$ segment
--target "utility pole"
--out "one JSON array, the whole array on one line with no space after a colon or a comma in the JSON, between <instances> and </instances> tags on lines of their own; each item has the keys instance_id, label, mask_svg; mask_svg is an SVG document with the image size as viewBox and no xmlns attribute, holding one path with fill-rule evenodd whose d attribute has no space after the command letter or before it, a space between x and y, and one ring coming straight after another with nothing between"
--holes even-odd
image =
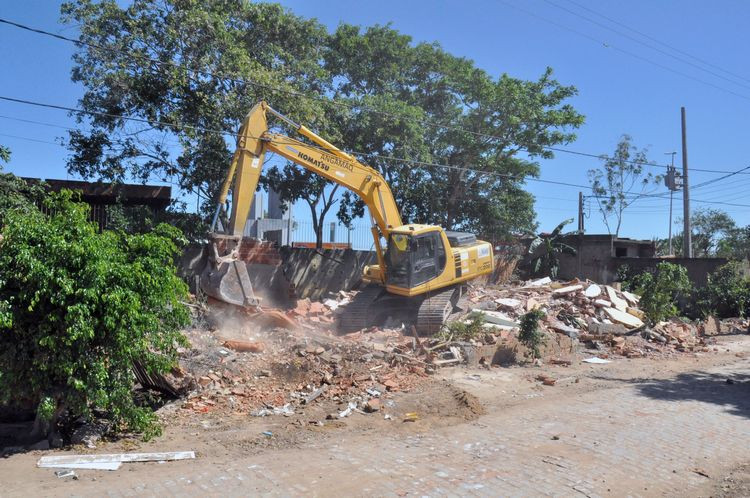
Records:
<instances>
[{"instance_id":1,"label":"utility pole","mask_svg":"<svg viewBox=\"0 0 750 498\"><path fill-rule=\"evenodd\" d=\"M673 192L679 188L677 184L677 176L674 165L674 158L677 152L669 152L665 155L671 155L671 165L668 170L665 180L666 185L670 191L669 219L668 234L669 232L668 241L668 249L669 255L673 255L672 223L673 201Z\"/></svg>"},{"instance_id":2,"label":"utility pole","mask_svg":"<svg viewBox=\"0 0 750 498\"><path fill-rule=\"evenodd\" d=\"M580 234L584 233L584 218L583 214L584 214L583 204L584 198L583 193L579 191L578 208L578 230Z\"/></svg>"},{"instance_id":3,"label":"utility pole","mask_svg":"<svg viewBox=\"0 0 750 498\"><path fill-rule=\"evenodd\" d=\"M681 106L682 153L683 175L682 181L683 189L683 257L692 258L691 228L690 217L689 189L688 174L687 140L686 137L686 117L685 108Z\"/></svg>"}]
</instances>

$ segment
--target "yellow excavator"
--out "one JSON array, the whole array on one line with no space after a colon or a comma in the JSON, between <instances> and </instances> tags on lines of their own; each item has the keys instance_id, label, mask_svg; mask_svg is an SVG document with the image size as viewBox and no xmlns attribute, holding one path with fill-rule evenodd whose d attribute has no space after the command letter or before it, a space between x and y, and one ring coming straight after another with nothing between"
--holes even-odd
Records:
<instances>
[{"instance_id":1,"label":"yellow excavator","mask_svg":"<svg viewBox=\"0 0 750 498\"><path fill-rule=\"evenodd\" d=\"M253 291L246 264L238 259L239 250L250 207L263 168L265 152L271 151L306 169L350 190L364 201L373 222L372 231L377 264L364 267L363 279L367 284L346 307L339 319L339 329L343 332L355 331L374 325L399 311L408 313L421 336L437 332L447 320L469 280L493 272L494 260L491 244L477 239L473 234L447 231L438 226L421 224L404 224L390 187L378 171L359 162L351 155L337 148L304 126L300 125L273 109L264 101L253 106L245 118L239 131L236 149L220 193L218 204L212 221L207 264L200 278L202 291L218 300L244 307L257 307L259 302ZM308 143L269 131L267 120L268 113L281 120L313 143ZM227 229L220 233L215 231L231 187L232 200Z\"/></svg>"}]
</instances>

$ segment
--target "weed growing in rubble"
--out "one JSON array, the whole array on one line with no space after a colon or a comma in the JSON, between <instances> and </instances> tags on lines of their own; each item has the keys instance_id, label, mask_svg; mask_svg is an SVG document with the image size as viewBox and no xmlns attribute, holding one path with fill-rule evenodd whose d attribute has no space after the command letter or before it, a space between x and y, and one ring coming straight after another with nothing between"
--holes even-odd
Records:
<instances>
[{"instance_id":1,"label":"weed growing in rubble","mask_svg":"<svg viewBox=\"0 0 750 498\"><path fill-rule=\"evenodd\" d=\"M538 322L544 317L544 312L538 309L534 309L522 315L520 322L520 330L518 338L521 343L528 348L531 354L532 358L536 359L541 357L540 347L544 343L545 339L543 332L539 326Z\"/></svg>"},{"instance_id":2,"label":"weed growing in rubble","mask_svg":"<svg viewBox=\"0 0 750 498\"><path fill-rule=\"evenodd\" d=\"M182 235L174 228L162 224L147 234L133 235L109 231L99 232L95 224L88 221L88 205L73 202L70 191L47 199L48 216L37 210L15 210L8 212L0 246L0 403L32 403L37 407L38 433L54 431L57 419L66 413L70 420L96 409L105 411L118 427L143 432L145 438L159 430L150 410L134 405L132 364L137 361L149 372L165 372L173 366L178 346L187 344L179 330L189 322L189 314L183 303L187 296L187 288L175 273L174 261Z\"/></svg>"},{"instance_id":3,"label":"weed growing in rubble","mask_svg":"<svg viewBox=\"0 0 750 498\"><path fill-rule=\"evenodd\" d=\"M640 274L633 279L633 289L641 296L639 306L646 314L649 319L653 322L661 321L679 314L677 303L680 297L688 294L692 288L688 277L686 268L681 265L663 262L658 264L654 272L645 272Z\"/></svg>"},{"instance_id":4,"label":"weed growing in rubble","mask_svg":"<svg viewBox=\"0 0 750 498\"><path fill-rule=\"evenodd\" d=\"M448 323L444 325L436 336L439 339L444 341L457 340L469 340L475 338L484 332L483 326L485 322L484 315L479 312L471 312L465 319Z\"/></svg>"}]
</instances>

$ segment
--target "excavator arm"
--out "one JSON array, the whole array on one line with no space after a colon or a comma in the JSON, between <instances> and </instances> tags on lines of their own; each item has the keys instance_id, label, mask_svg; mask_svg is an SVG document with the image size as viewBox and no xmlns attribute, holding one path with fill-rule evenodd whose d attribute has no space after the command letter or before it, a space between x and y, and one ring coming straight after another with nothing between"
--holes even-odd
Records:
<instances>
[{"instance_id":1,"label":"excavator arm","mask_svg":"<svg viewBox=\"0 0 750 498\"><path fill-rule=\"evenodd\" d=\"M229 231L234 236L242 236L252 200L261 174L266 151L272 151L306 169L348 189L360 197L368 208L375 224L383 236L387 237L393 228L402 226L401 217L390 187L378 171L359 162L352 156L334 146L305 127L296 123L274 110L263 101L252 108L243 122L238 138L237 147L220 195L219 209L225 202L235 174L232 209ZM312 145L284 135L268 132L266 112L268 112L280 118L317 145Z\"/></svg>"}]
</instances>

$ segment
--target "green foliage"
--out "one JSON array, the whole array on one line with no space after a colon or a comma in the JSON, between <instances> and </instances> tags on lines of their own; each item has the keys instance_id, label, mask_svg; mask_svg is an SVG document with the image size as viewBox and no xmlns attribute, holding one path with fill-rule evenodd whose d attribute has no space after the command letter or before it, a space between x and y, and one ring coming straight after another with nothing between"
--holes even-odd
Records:
<instances>
[{"instance_id":1,"label":"green foliage","mask_svg":"<svg viewBox=\"0 0 750 498\"><path fill-rule=\"evenodd\" d=\"M5 146L0 145L0 162L6 162L6 163L10 161L11 153L10 149Z\"/></svg>"},{"instance_id":2,"label":"green foliage","mask_svg":"<svg viewBox=\"0 0 750 498\"><path fill-rule=\"evenodd\" d=\"M633 287L633 281L635 274L633 270L628 265L624 264L619 266L616 273L616 281L621 283L622 289L625 291L631 291Z\"/></svg>"},{"instance_id":3,"label":"green foliage","mask_svg":"<svg viewBox=\"0 0 750 498\"><path fill-rule=\"evenodd\" d=\"M480 312L471 312L464 319L444 324L436 337L441 340L469 340L475 338L485 332L483 326L485 322L484 315Z\"/></svg>"},{"instance_id":4,"label":"green foliage","mask_svg":"<svg viewBox=\"0 0 750 498\"><path fill-rule=\"evenodd\" d=\"M527 253L532 256L531 260L532 272L535 275L548 275L553 279L557 278L560 263L559 258L561 254L576 255L578 251L573 247L563 242L563 238L572 235L572 233L561 233L565 226L573 221L572 218L561 222L550 234L542 233L538 235L532 240Z\"/></svg>"},{"instance_id":5,"label":"green foliage","mask_svg":"<svg viewBox=\"0 0 750 498\"><path fill-rule=\"evenodd\" d=\"M646 149L639 150L632 143L632 138L626 134L621 137L613 156L602 156L603 163L601 168L589 170L588 174L593 194L598 204L605 225L609 233L618 236L622 223L624 211L645 194L649 185L657 185L663 177L644 172L645 163L649 163Z\"/></svg>"},{"instance_id":6,"label":"green foliage","mask_svg":"<svg viewBox=\"0 0 750 498\"><path fill-rule=\"evenodd\" d=\"M737 227L733 218L727 213L719 209L705 208L700 208L693 211L691 215L691 240L694 257L723 257L735 260L741 260L747 258L750 250L750 227ZM679 231L673 235L673 251L676 256L683 256L683 232ZM664 255L668 254L668 239L659 239L657 243L657 254ZM682 219L678 218L675 224L681 227L683 223Z\"/></svg>"},{"instance_id":7,"label":"green foliage","mask_svg":"<svg viewBox=\"0 0 750 498\"><path fill-rule=\"evenodd\" d=\"M98 115L90 120L90 131L71 132L69 170L82 176L116 180L132 175L141 179L168 177L204 198L215 198L235 146L211 130L234 130L252 105L261 99L345 149L366 154L360 159L385 175L407 220L478 232L497 239L535 228L532 196L523 189L525 177L539 175L536 159L553 157L549 147L571 142L584 119L568 102L578 91L555 80L550 68L533 81L487 74L470 60L452 55L434 43L418 43L388 26L361 28L343 23L332 34L317 20L300 17L274 3L234 1L212 2L165 0L140 0L122 8L114 1L75 0L62 4L63 20L77 26L81 40L99 48L82 45L74 58L73 80L86 88L80 105L88 111L179 123L181 127L145 124L139 129L115 116ZM263 186L282 192L284 200L304 199L315 214L316 233L321 233L325 215L338 202L338 218L345 223L364 214L362 202L349 194L338 196L332 184L278 163L275 175L265 176ZM447 169L389 160L372 154L457 166ZM322 95L334 96L339 106L318 97ZM180 152L164 143L179 141ZM147 57L163 61L157 66L147 61ZM445 124L447 128L436 127L429 122Z\"/></svg>"},{"instance_id":8,"label":"green foliage","mask_svg":"<svg viewBox=\"0 0 750 498\"><path fill-rule=\"evenodd\" d=\"M750 303L750 282L742 276L740 265L734 261L720 267L709 275L706 286L695 291L695 307L699 315L703 317L714 315L720 318L741 317L747 316L748 307Z\"/></svg>"},{"instance_id":9,"label":"green foliage","mask_svg":"<svg viewBox=\"0 0 750 498\"><path fill-rule=\"evenodd\" d=\"M40 202L44 194L44 190L41 184L28 183L21 179L10 173L4 173L0 165L0 230L4 223L4 218L9 211L16 210L22 210L27 211L35 209L35 203Z\"/></svg>"},{"instance_id":10,"label":"green foliage","mask_svg":"<svg viewBox=\"0 0 750 498\"><path fill-rule=\"evenodd\" d=\"M129 234L145 233L151 231L161 223L167 223L177 228L189 242L200 242L205 241L208 233L208 226L199 214L183 212L171 207L164 211L155 212L147 206L125 206L121 204L107 205L107 228L113 230L119 230Z\"/></svg>"},{"instance_id":11,"label":"green foliage","mask_svg":"<svg viewBox=\"0 0 750 498\"><path fill-rule=\"evenodd\" d=\"M37 403L40 417L48 417L66 410L73 417L88 413L94 408L107 411L117 426L151 435L157 427L152 412L134 405L132 364L136 359L151 372L165 372L175 364L177 346L187 344L179 330L189 323L189 313L183 303L187 296L187 286L176 276L173 262L183 238L175 227L160 224L151 232L139 235L110 231L99 233L96 226L88 221L88 206L73 202L70 191L51 196L45 204L51 215L47 216L36 210L14 210L7 213L4 239L0 244L0 403L20 399Z\"/></svg>"},{"instance_id":12,"label":"green foliage","mask_svg":"<svg viewBox=\"0 0 750 498\"><path fill-rule=\"evenodd\" d=\"M520 342L528 348L532 358L536 359L541 357L540 347L545 341L545 337L543 332L538 323L544 316L544 312L538 309L534 309L522 315L520 322L520 330L518 338Z\"/></svg>"},{"instance_id":13,"label":"green foliage","mask_svg":"<svg viewBox=\"0 0 750 498\"><path fill-rule=\"evenodd\" d=\"M679 311L677 304L680 297L688 295L691 290L691 284L688 277L686 268L680 265L664 262L660 262L654 272L644 272L636 276L633 280L632 289L641 296L639 303L640 308L652 322L658 322L678 315Z\"/></svg>"}]
</instances>

